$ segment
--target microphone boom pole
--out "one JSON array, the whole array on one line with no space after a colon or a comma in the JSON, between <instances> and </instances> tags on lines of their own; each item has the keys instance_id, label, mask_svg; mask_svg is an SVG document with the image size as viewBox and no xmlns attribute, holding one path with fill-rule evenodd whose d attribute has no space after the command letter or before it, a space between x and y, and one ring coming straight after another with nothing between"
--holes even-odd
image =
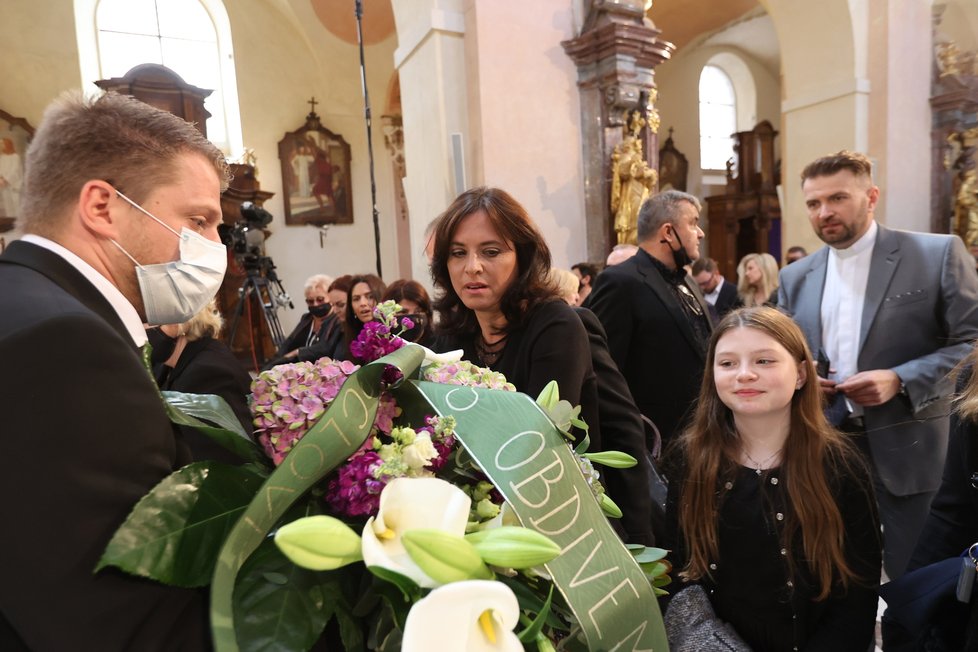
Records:
<instances>
[{"instance_id":1,"label":"microphone boom pole","mask_svg":"<svg viewBox=\"0 0 978 652\"><path fill-rule=\"evenodd\" d=\"M372 211L375 239L375 251L377 275L382 277L382 270L380 244L379 211L377 207L376 188L372 142L372 119L365 68L364 48L362 34L362 15L363 11L362 0L355 0L355 12L357 27L357 34L359 49L362 90L364 99L364 112L366 125Z\"/></svg>"}]
</instances>

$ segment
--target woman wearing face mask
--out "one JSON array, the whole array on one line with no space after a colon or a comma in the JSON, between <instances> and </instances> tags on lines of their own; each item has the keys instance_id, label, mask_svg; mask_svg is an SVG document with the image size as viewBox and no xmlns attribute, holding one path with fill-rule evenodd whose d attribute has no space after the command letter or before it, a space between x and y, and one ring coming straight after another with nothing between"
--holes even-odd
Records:
<instances>
[{"instance_id":1,"label":"woman wearing face mask","mask_svg":"<svg viewBox=\"0 0 978 652\"><path fill-rule=\"evenodd\" d=\"M409 318L415 325L401 334L402 339L430 347L431 341L432 310L429 295L423 286L416 281L408 279L399 279L388 286L383 296L382 301L392 300L398 303L402 309L400 316Z\"/></svg>"},{"instance_id":2,"label":"woman wearing face mask","mask_svg":"<svg viewBox=\"0 0 978 652\"><path fill-rule=\"evenodd\" d=\"M800 328L788 317L771 307L754 307L731 311L714 330L694 419L670 454L671 468L667 515L672 561L679 580L699 585L684 590L675 582L667 619L671 650L693 650L680 625L694 621L687 609L708 601L719 620L729 624L755 652L798 649L865 652L873 639L881 564L880 525L868 470L858 451L825 420L815 366Z\"/></svg>"},{"instance_id":3,"label":"woman wearing face mask","mask_svg":"<svg viewBox=\"0 0 978 652\"><path fill-rule=\"evenodd\" d=\"M384 283L378 276L371 274L353 276L350 280L350 288L347 294L347 304L343 320L344 336L343 356L337 355L337 359L344 359L360 363L350 351L350 345L357 337L365 324L374 319L374 309L377 305L386 288Z\"/></svg>"},{"instance_id":4,"label":"woman wearing face mask","mask_svg":"<svg viewBox=\"0 0 978 652\"><path fill-rule=\"evenodd\" d=\"M504 190L483 187L471 189L459 196L438 219L431 273L440 294L434 305L439 315L439 350L463 349L467 360L503 373L519 390L535 398L552 379L558 382L561 398L582 407L582 417L590 425L591 450L600 450L596 381L591 361L587 333L573 309L560 299L549 277L551 258L548 246L522 206Z\"/></svg>"},{"instance_id":5,"label":"woman wearing face mask","mask_svg":"<svg viewBox=\"0 0 978 652\"><path fill-rule=\"evenodd\" d=\"M317 274L308 278L304 285L305 300L308 310L300 319L298 324L285 340L276 355L276 360L270 365L307 359L304 354L308 348L318 343L328 328L331 315L331 307L328 293L328 289L333 282L331 277L321 274Z\"/></svg>"}]
</instances>

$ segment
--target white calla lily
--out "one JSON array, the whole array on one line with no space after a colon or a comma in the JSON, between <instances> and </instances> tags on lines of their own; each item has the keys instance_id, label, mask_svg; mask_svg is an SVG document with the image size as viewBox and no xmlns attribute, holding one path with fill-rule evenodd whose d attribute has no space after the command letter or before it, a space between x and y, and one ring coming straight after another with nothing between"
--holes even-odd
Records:
<instances>
[{"instance_id":1,"label":"white calla lily","mask_svg":"<svg viewBox=\"0 0 978 652\"><path fill-rule=\"evenodd\" d=\"M518 623L519 607L517 599L511 589L501 582L481 580L469 580L447 584L438 588L412 606L406 620L401 648L402 652L429 652L433 650L453 650L468 652L522 652L524 648L513 630Z\"/></svg>"},{"instance_id":2,"label":"white calla lily","mask_svg":"<svg viewBox=\"0 0 978 652\"><path fill-rule=\"evenodd\" d=\"M436 353L426 347L420 346L424 351L425 356L423 366L437 363L442 364L457 362L462 359L464 353L463 349L459 349L443 353Z\"/></svg>"},{"instance_id":3,"label":"white calla lily","mask_svg":"<svg viewBox=\"0 0 978 652\"><path fill-rule=\"evenodd\" d=\"M391 481L381 493L378 514L367 521L362 534L362 552L365 565L382 567L408 577L421 587L432 588L440 585L420 569L410 557L402 544L401 535L405 532L417 528L442 530L460 536L464 536L471 500L462 490L448 482L435 478L398 478Z\"/></svg>"}]
</instances>

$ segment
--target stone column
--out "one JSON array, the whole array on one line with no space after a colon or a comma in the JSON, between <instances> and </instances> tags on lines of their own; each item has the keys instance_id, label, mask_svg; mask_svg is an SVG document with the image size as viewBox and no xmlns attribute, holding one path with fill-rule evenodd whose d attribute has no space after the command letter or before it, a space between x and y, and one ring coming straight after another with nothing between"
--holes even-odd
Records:
<instances>
[{"instance_id":1,"label":"stone column","mask_svg":"<svg viewBox=\"0 0 978 652\"><path fill-rule=\"evenodd\" d=\"M401 115L383 115L382 124L385 145L391 158L395 194L396 232L399 254L398 278L411 278L413 273L412 266L413 255L410 244L410 225L408 205L404 187L404 179L406 175L406 162L404 154L404 136L402 119Z\"/></svg>"},{"instance_id":2,"label":"stone column","mask_svg":"<svg viewBox=\"0 0 978 652\"><path fill-rule=\"evenodd\" d=\"M623 139L628 112L647 101L649 126L643 136L646 160L656 170L658 117L654 107L655 96L654 67L671 57L674 45L657 37L661 32L644 16L645 0L593 0L581 33L578 37L561 43L578 68L578 84L580 92L588 259L602 262L614 243L613 222L610 207L610 161L615 147Z\"/></svg>"}]
</instances>

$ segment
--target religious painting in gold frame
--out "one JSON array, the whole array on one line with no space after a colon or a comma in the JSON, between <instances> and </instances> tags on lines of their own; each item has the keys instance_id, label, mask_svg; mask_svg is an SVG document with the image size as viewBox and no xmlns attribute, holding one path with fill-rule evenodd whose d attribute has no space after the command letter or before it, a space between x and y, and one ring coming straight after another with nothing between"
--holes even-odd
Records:
<instances>
[{"instance_id":1,"label":"religious painting in gold frame","mask_svg":"<svg viewBox=\"0 0 978 652\"><path fill-rule=\"evenodd\" d=\"M322 224L349 224L353 222L351 171L351 152L349 144L340 136L323 127L316 112L311 111L302 127L286 134L279 144L279 152L283 181L283 198L286 225Z\"/></svg>"},{"instance_id":2,"label":"religious painting in gold frame","mask_svg":"<svg viewBox=\"0 0 978 652\"><path fill-rule=\"evenodd\" d=\"M15 117L0 109L0 232L5 232L13 228L15 220L19 216L20 196L23 180L24 162L27 148L34 131L33 127L24 119Z\"/></svg>"}]
</instances>

